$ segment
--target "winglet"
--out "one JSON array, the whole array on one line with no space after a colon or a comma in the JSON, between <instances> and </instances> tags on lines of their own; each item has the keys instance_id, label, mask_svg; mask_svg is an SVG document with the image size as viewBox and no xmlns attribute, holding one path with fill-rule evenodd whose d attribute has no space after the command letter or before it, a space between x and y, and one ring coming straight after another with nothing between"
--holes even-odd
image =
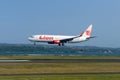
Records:
<instances>
[{"instance_id":1,"label":"winglet","mask_svg":"<svg viewBox=\"0 0 120 80\"><path fill-rule=\"evenodd\" d=\"M82 36L88 38L91 36L91 33L93 25L92 24L90 25L89 26L80 36Z\"/></svg>"}]
</instances>

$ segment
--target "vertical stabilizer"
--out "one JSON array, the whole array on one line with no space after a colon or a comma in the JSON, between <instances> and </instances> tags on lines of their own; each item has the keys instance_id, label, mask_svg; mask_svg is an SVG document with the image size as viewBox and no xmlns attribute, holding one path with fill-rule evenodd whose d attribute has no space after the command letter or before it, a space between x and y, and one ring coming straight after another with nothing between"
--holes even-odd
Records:
<instances>
[{"instance_id":1,"label":"vertical stabilizer","mask_svg":"<svg viewBox=\"0 0 120 80\"><path fill-rule=\"evenodd\" d=\"M80 36L88 38L91 36L91 33L93 25L91 24Z\"/></svg>"}]
</instances>

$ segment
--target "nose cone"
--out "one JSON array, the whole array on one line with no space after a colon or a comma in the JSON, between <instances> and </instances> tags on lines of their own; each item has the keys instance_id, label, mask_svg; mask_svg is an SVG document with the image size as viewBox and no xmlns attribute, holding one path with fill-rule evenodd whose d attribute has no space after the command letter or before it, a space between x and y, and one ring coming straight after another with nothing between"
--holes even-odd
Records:
<instances>
[{"instance_id":1,"label":"nose cone","mask_svg":"<svg viewBox=\"0 0 120 80\"><path fill-rule=\"evenodd\" d=\"M33 41L35 39L32 37L28 37L29 42L30 41Z\"/></svg>"}]
</instances>

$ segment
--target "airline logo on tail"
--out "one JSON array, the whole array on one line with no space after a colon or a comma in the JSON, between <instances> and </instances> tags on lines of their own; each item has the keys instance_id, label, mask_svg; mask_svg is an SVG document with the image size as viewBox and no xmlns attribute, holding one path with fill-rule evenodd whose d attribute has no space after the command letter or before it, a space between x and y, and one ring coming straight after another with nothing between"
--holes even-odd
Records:
<instances>
[{"instance_id":1,"label":"airline logo on tail","mask_svg":"<svg viewBox=\"0 0 120 80\"><path fill-rule=\"evenodd\" d=\"M60 47L61 45L64 46L64 43L76 43L85 41L91 38L95 38L90 36L92 35L91 34L93 25L91 25L79 36L67 36L63 35L65 36L61 35L34 35L28 38L28 40L29 40L35 43L36 42L47 42L49 44L58 44Z\"/></svg>"},{"instance_id":2,"label":"airline logo on tail","mask_svg":"<svg viewBox=\"0 0 120 80\"><path fill-rule=\"evenodd\" d=\"M84 34L83 32L81 36L87 37L87 38L91 36L92 26L93 28L92 23L84 32Z\"/></svg>"}]
</instances>

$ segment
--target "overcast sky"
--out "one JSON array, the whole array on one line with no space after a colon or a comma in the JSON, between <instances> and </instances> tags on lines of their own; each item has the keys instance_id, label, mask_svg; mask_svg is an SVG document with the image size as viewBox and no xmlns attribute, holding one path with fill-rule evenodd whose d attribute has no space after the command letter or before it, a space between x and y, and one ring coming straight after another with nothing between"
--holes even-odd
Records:
<instances>
[{"instance_id":1,"label":"overcast sky","mask_svg":"<svg viewBox=\"0 0 120 80\"><path fill-rule=\"evenodd\" d=\"M0 43L31 43L26 38L34 34L53 34L72 35L78 35L84 31L90 24L93 24L93 30L92 34L93 36L97 36L97 38L91 40L86 42L80 43L74 45L83 46L94 46L113 47L120 47L120 0L0 0Z\"/></svg>"}]
</instances>

